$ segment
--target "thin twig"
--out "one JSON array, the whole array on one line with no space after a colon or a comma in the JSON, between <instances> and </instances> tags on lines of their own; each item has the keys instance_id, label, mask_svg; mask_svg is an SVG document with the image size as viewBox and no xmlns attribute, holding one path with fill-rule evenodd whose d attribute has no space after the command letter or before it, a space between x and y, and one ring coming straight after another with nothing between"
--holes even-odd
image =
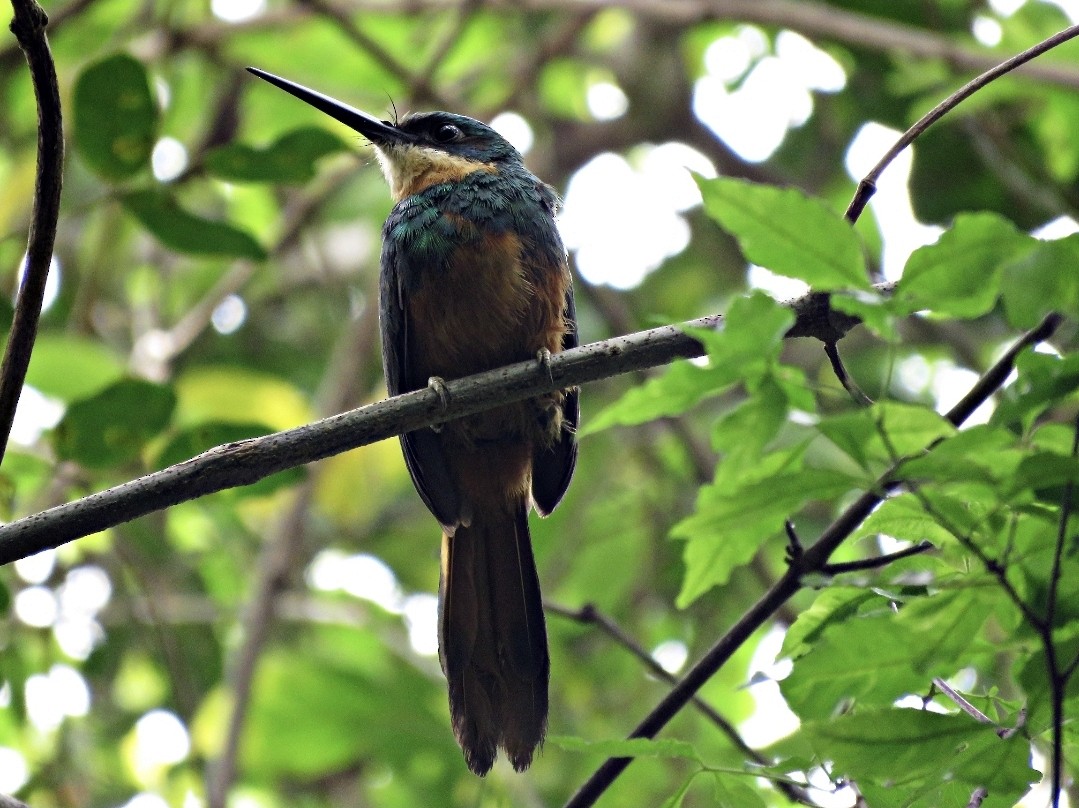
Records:
<instances>
[{"instance_id":1,"label":"thin twig","mask_svg":"<svg viewBox=\"0 0 1079 808\"><path fill-rule=\"evenodd\" d=\"M866 394L860 388L847 371L838 351L838 345L834 342L825 342L824 349L834 373L842 386L856 403L862 406L869 406L873 404L872 399Z\"/></svg>"},{"instance_id":2,"label":"thin twig","mask_svg":"<svg viewBox=\"0 0 1079 808\"><path fill-rule=\"evenodd\" d=\"M787 571L768 592L741 617L684 676L680 685L675 687L630 733L629 738L653 738L685 705L689 700L772 615L800 589L802 576L823 570L831 555L900 483L894 477L901 464L895 464L881 477L873 489L862 494L826 529L814 544L794 554ZM978 405L989 398L1003 383L1014 366L1015 358L1021 350L1049 337L1059 322L1059 316L1049 314L1039 326L1023 335L1004 356L979 379L962 401L944 415L955 427L964 422ZM632 758L608 758L566 803L564 808L585 808L593 805L632 762Z\"/></svg>"},{"instance_id":3,"label":"thin twig","mask_svg":"<svg viewBox=\"0 0 1079 808\"><path fill-rule=\"evenodd\" d=\"M1050 50L1079 35L1079 25L1074 25L1018 54L977 76L938 104L905 132L861 181L845 215L849 221L855 221L875 192L877 179L896 157L933 124L972 95L993 81Z\"/></svg>"},{"instance_id":4,"label":"thin twig","mask_svg":"<svg viewBox=\"0 0 1079 808\"><path fill-rule=\"evenodd\" d=\"M4 456L35 340L55 241L61 193L64 149L60 100L55 68L45 32L49 17L34 0L11 0L15 15L10 26L27 60L38 106L38 153L36 182L26 258L10 334L0 369L0 463Z\"/></svg>"},{"instance_id":5,"label":"thin twig","mask_svg":"<svg viewBox=\"0 0 1079 808\"><path fill-rule=\"evenodd\" d=\"M923 541L917 544L899 551L870 558L846 562L825 564L822 571L827 575L832 576L846 573L878 569L899 560L926 552L937 548L928 541Z\"/></svg>"},{"instance_id":6,"label":"thin twig","mask_svg":"<svg viewBox=\"0 0 1079 808\"><path fill-rule=\"evenodd\" d=\"M1048 588L1045 619L1041 637L1043 645L1050 682L1052 725L1051 750L1051 803L1054 807L1059 804L1062 791L1064 761L1063 744L1064 702L1068 680L1074 668L1070 665L1063 671L1058 658L1053 632L1055 622L1062 562L1067 535L1067 530L1073 506L1074 484L1070 479L1064 487L1061 503L1061 509ZM1073 431L1072 459L1079 457L1079 416L1077 414Z\"/></svg>"},{"instance_id":7,"label":"thin twig","mask_svg":"<svg viewBox=\"0 0 1079 808\"><path fill-rule=\"evenodd\" d=\"M587 604L579 609L572 609L546 601L544 608L546 612L564 617L582 624L596 626L637 658L655 676L673 686L679 685L679 679L660 665L655 658L613 620L592 604ZM689 702L719 729L743 755L762 766L770 766L774 762L747 744L734 725L696 694ZM790 801L811 806L816 805L805 790L795 784L776 779L773 783Z\"/></svg>"}]
</instances>

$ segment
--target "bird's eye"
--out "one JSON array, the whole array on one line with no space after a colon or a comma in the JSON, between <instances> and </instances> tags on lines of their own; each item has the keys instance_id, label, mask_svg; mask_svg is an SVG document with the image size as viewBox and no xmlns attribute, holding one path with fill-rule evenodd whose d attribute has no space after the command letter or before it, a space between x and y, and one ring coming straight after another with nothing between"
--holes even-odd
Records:
<instances>
[{"instance_id":1,"label":"bird's eye","mask_svg":"<svg viewBox=\"0 0 1079 808\"><path fill-rule=\"evenodd\" d=\"M436 141L442 143L449 143L461 138L463 134L459 127L452 124L443 124L435 130L433 136Z\"/></svg>"}]
</instances>

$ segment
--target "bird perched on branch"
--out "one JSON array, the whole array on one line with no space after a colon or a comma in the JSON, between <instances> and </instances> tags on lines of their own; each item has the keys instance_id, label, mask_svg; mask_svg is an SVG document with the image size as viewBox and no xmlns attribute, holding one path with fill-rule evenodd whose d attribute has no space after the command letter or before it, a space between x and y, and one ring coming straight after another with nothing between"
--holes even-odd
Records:
<instances>
[{"instance_id":1,"label":"bird perched on branch","mask_svg":"<svg viewBox=\"0 0 1079 808\"><path fill-rule=\"evenodd\" d=\"M555 192L525 168L520 154L493 129L472 118L444 112L421 113L383 122L326 96L251 67L249 71L351 127L373 143L396 204L384 225L380 291L380 315L384 366L389 393L395 395L430 385L445 395L443 381L533 358L548 362L551 354L578 345L570 272L554 219L558 201ZM406 463L416 489L443 529L440 595L440 658L448 683L452 726L470 769L481 776L490 770L500 747L518 771L526 769L546 733L549 665L544 617L527 518L530 507L547 516L563 497L575 467L579 393L574 389L539 397L401 436Z\"/></svg>"}]
</instances>

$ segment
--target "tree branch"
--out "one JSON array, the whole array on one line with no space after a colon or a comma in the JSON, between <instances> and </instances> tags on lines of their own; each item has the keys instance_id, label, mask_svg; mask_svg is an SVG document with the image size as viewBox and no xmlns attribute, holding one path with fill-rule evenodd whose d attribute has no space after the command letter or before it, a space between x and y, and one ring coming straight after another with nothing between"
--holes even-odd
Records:
<instances>
[{"instance_id":1,"label":"tree branch","mask_svg":"<svg viewBox=\"0 0 1079 808\"><path fill-rule=\"evenodd\" d=\"M965 46L951 37L867 14L857 13L821 3L796 0L620 0L619 7L635 15L671 25L685 26L716 19L731 20L785 28L812 38L842 43L853 47L946 61L958 69L984 71L998 64L1000 58L989 49ZM610 0L487 0L479 5L494 9L539 12L546 11L575 12L600 11L610 7ZM1079 88L1079 71L1067 64L1031 64L1024 67L1021 75L1027 78L1071 88ZM395 4L379 0L363 0L352 4L358 10L412 12L455 7L461 0L400 0Z\"/></svg>"},{"instance_id":2,"label":"tree branch","mask_svg":"<svg viewBox=\"0 0 1079 808\"><path fill-rule=\"evenodd\" d=\"M35 340L56 235L62 182L64 149L60 100L55 68L45 32L48 17L34 0L12 0L14 16L10 26L28 63L38 105L38 154L35 190L26 259L17 299L14 318L0 369L0 463L4 456Z\"/></svg>"},{"instance_id":3,"label":"tree branch","mask_svg":"<svg viewBox=\"0 0 1079 808\"><path fill-rule=\"evenodd\" d=\"M543 605L546 612L558 615L582 624L596 626L645 665L653 675L671 685L677 686L680 680L667 670L632 637L625 632L616 622L590 603L577 610L548 602ZM762 766L770 766L774 762L747 744L734 725L698 696L694 695L690 701L697 710L714 724L743 755ZM773 785L793 802L810 806L816 805L804 789L792 783L781 780L773 780Z\"/></svg>"},{"instance_id":4,"label":"tree branch","mask_svg":"<svg viewBox=\"0 0 1079 808\"><path fill-rule=\"evenodd\" d=\"M896 462L878 481L875 487L859 496L821 535L813 545L792 554L787 571L768 592L739 619L686 674L681 681L630 733L629 738L653 738L756 631L766 623L801 587L803 575L824 570L831 555L900 483L895 477L901 464ZM1003 383L1014 367L1015 358L1025 348L1049 337L1060 322L1060 315L1050 314L1035 328L1023 335L1001 359L982 376L963 399L944 416L956 427L964 422L979 404L988 399ZM592 805L630 764L633 758L608 758L566 803L564 808L585 808Z\"/></svg>"},{"instance_id":5,"label":"tree branch","mask_svg":"<svg viewBox=\"0 0 1079 808\"><path fill-rule=\"evenodd\" d=\"M553 356L548 368L530 360L446 383L450 401L444 406L438 394L429 389L417 390L283 432L215 447L192 459L89 496L23 518L0 527L0 564L4 564L100 531L154 511L226 489L251 484L274 473L322 459L399 434L435 425L541 394L703 354L703 346L682 328L716 328L723 315L712 315L677 326L666 326L585 345ZM836 320L826 316L818 306L808 307L804 322L800 299L789 303L798 318L788 335L808 336L816 328L836 329ZM849 328L856 320L837 312L837 318Z\"/></svg>"}]
</instances>

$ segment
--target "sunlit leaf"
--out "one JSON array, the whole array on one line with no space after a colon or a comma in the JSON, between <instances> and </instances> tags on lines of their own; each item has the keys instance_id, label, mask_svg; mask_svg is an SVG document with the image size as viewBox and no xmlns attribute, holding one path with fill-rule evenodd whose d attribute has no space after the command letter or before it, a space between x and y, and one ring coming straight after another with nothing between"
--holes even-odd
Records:
<instances>
[{"instance_id":1,"label":"sunlit leaf","mask_svg":"<svg viewBox=\"0 0 1079 808\"><path fill-rule=\"evenodd\" d=\"M1059 240L1039 242L1035 248L1024 252L1005 267L1002 282L1002 297L1004 309L1010 323L1017 328L1033 328L1047 313L1055 311L1072 313L1079 310L1079 250L1079 233Z\"/></svg>"},{"instance_id":2,"label":"sunlit leaf","mask_svg":"<svg viewBox=\"0 0 1079 808\"><path fill-rule=\"evenodd\" d=\"M706 179L698 177L697 182L703 198L706 212L737 239L746 259L779 274L802 280L818 291L849 288L866 289L869 284L860 242L852 227L822 202L793 189L782 189L731 178Z\"/></svg>"},{"instance_id":3,"label":"sunlit leaf","mask_svg":"<svg viewBox=\"0 0 1079 808\"><path fill-rule=\"evenodd\" d=\"M1027 235L1020 233L1010 221L991 213L958 215L951 229L945 231L936 243L918 248L910 257L895 291L896 300L908 313L925 309L942 316L973 318L984 314L993 308L999 295L1001 271L1004 265L1025 250L1030 250L1037 242Z\"/></svg>"}]
</instances>

